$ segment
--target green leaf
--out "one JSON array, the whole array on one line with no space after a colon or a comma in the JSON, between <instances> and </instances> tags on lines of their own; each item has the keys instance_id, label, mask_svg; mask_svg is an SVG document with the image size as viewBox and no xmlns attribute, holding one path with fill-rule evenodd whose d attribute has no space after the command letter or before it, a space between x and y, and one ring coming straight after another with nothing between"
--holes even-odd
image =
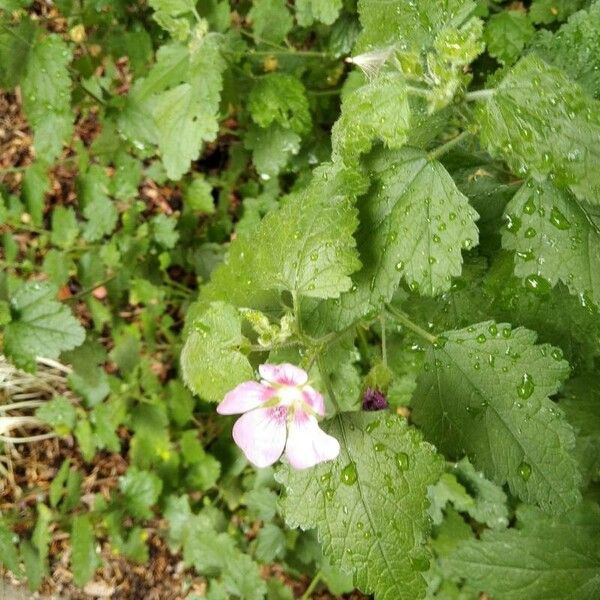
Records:
<instances>
[{"instance_id":1,"label":"green leaf","mask_svg":"<svg viewBox=\"0 0 600 600\"><path fill-rule=\"evenodd\" d=\"M70 463L70 459L66 458L63 462L59 470L50 484L48 497L51 508L56 508L64 492L64 486L67 480L69 473Z\"/></svg>"},{"instance_id":2,"label":"green leaf","mask_svg":"<svg viewBox=\"0 0 600 600\"><path fill-rule=\"evenodd\" d=\"M241 332L241 318L237 310L231 306L221 302L215 302L200 316L193 321L193 330L188 337L181 354L181 366L185 383L193 392L208 401L219 402L226 393L240 383L254 378L254 371L247 358L238 350L246 341Z\"/></svg>"},{"instance_id":3,"label":"green leaf","mask_svg":"<svg viewBox=\"0 0 600 600\"><path fill-rule=\"evenodd\" d=\"M66 397L58 396L46 402L35 411L35 415L47 423L60 435L65 435L70 432L74 428L76 420L76 410L70 401Z\"/></svg>"},{"instance_id":4,"label":"green leaf","mask_svg":"<svg viewBox=\"0 0 600 600\"><path fill-rule=\"evenodd\" d=\"M151 508L157 501L162 489L162 481L158 476L151 472L139 470L135 467L129 467L126 473L119 478L119 488L122 493L125 506L128 512L134 517L142 519L148 519L152 517L152 512Z\"/></svg>"},{"instance_id":5,"label":"green leaf","mask_svg":"<svg viewBox=\"0 0 600 600\"><path fill-rule=\"evenodd\" d=\"M29 589L32 591L39 589L47 569L44 559L29 540L22 540L20 547L20 553L24 566Z\"/></svg>"},{"instance_id":6,"label":"green leaf","mask_svg":"<svg viewBox=\"0 0 600 600\"><path fill-rule=\"evenodd\" d=\"M556 21L563 21L576 11L585 6L587 0L533 0L530 9L530 14L531 18L534 23L550 24Z\"/></svg>"},{"instance_id":7,"label":"green leaf","mask_svg":"<svg viewBox=\"0 0 600 600\"><path fill-rule=\"evenodd\" d=\"M526 285L536 285L539 277L553 285L562 280L572 293L590 300L600 306L600 221L600 211L579 201L566 191L561 191L548 182L537 184L531 180L520 188L506 208L508 226L503 233L502 240L504 248L515 251L515 274L525 279ZM543 280L540 285L548 285Z\"/></svg>"},{"instance_id":8,"label":"green leaf","mask_svg":"<svg viewBox=\"0 0 600 600\"><path fill-rule=\"evenodd\" d=\"M179 234L176 230L177 224L177 219L168 217L168 216L162 213L152 218L151 223L152 233L153 237L157 243L165 248L170 249L174 247L179 238Z\"/></svg>"},{"instance_id":9,"label":"green leaf","mask_svg":"<svg viewBox=\"0 0 600 600\"><path fill-rule=\"evenodd\" d=\"M588 97L579 85L568 78L560 69L548 65L535 55L531 54L518 62L496 88L492 97L483 102L476 112L476 118L481 128L480 135L482 143L494 157L505 159L513 172L522 175L528 173L536 179L550 178L553 183L562 187L568 186L579 199L598 203L600 187L600 170L594 167L600 160L600 103Z\"/></svg>"},{"instance_id":10,"label":"green leaf","mask_svg":"<svg viewBox=\"0 0 600 600\"><path fill-rule=\"evenodd\" d=\"M256 557L259 561L266 562L271 562L284 557L286 546L286 537L283 531L276 525L272 523L267 523L258 532L256 540Z\"/></svg>"},{"instance_id":11,"label":"green leaf","mask_svg":"<svg viewBox=\"0 0 600 600\"><path fill-rule=\"evenodd\" d=\"M357 235L359 255L364 268L353 276L355 284L351 291L343 295L338 302L330 302L320 308L322 320L340 328L373 310L379 310L382 304L391 300L403 276L411 289L432 296L450 289L453 276L461 275L462 249L471 247L478 242L478 232L475 222L477 215L440 162L430 159L420 150L406 148L398 152L380 152L369 158L367 168L374 178L369 193L358 200L359 218L360 223Z\"/></svg>"},{"instance_id":12,"label":"green leaf","mask_svg":"<svg viewBox=\"0 0 600 600\"><path fill-rule=\"evenodd\" d=\"M272 306L274 299L273 294L265 294L264 290L290 291L300 295L324 298L335 298L353 285L349 275L359 267L353 234L357 224L353 198L364 189L364 182L356 174L328 164L314 170L312 179L305 188L287 197L280 209L270 213L263 219L250 240L238 239L231 245L228 260L212 274L212 282L203 291L203 299L223 299L241 306L262 307L262 301Z\"/></svg>"},{"instance_id":13,"label":"green leaf","mask_svg":"<svg viewBox=\"0 0 600 600\"><path fill-rule=\"evenodd\" d=\"M276 477L285 487L282 508L288 527L317 528L325 556L337 567L346 572L353 572L355 584L365 593L375 593L378 598L386 600L421 598L425 591L425 580L420 572L428 568L428 557L423 545L427 527L427 487L437 481L441 471L441 462L431 446L423 442L419 433L397 416L365 413L343 414L321 426L341 443L341 453L335 461L320 464L313 469L298 471L286 466L280 469Z\"/></svg>"},{"instance_id":14,"label":"green leaf","mask_svg":"<svg viewBox=\"0 0 600 600\"><path fill-rule=\"evenodd\" d=\"M489 54L504 64L513 64L520 56L525 46L536 32L526 12L518 10L506 10L493 15L488 21L485 32L485 39Z\"/></svg>"},{"instance_id":15,"label":"green leaf","mask_svg":"<svg viewBox=\"0 0 600 600\"><path fill-rule=\"evenodd\" d=\"M37 30L37 24L31 19L21 19L18 23L7 26L0 34L0 86L7 90L16 87L23 76L23 65L27 64L29 54L33 39Z\"/></svg>"},{"instance_id":16,"label":"green leaf","mask_svg":"<svg viewBox=\"0 0 600 600\"><path fill-rule=\"evenodd\" d=\"M450 458L468 454L473 464L499 485L507 483L512 493L527 502L534 503L551 512L563 512L573 507L580 499L580 476L572 453L575 443L573 431L560 410L548 397L556 392L570 371L560 352L546 344L536 345L536 333L523 328L512 329L509 325L488 321L460 330L444 333L441 341L427 351L426 363L412 402L414 421L423 428L428 439L434 443Z\"/></svg>"},{"instance_id":17,"label":"green leaf","mask_svg":"<svg viewBox=\"0 0 600 600\"><path fill-rule=\"evenodd\" d=\"M24 111L30 124L34 131L34 144L37 156L50 164L61 153L63 144L71 135L73 124L73 113L70 103L71 81L68 70L71 59L71 53L67 45L58 34L50 34L42 40L34 44L30 50L26 67L26 74L21 84Z\"/></svg>"},{"instance_id":18,"label":"green leaf","mask_svg":"<svg viewBox=\"0 0 600 600\"><path fill-rule=\"evenodd\" d=\"M532 507L523 506L516 512L520 527L497 531L485 531L479 540L471 540L461 544L454 552L443 560L444 567L456 578L466 579L467 586L474 592L484 590L492 597L507 600L522 600L525 589L527 599L540 600L551 598L558 600L577 600L596 597L600 581L600 511L597 505L582 504L576 511L564 515L559 518L551 517Z\"/></svg>"},{"instance_id":19,"label":"green leaf","mask_svg":"<svg viewBox=\"0 0 600 600\"><path fill-rule=\"evenodd\" d=\"M207 525L206 519L199 515L191 518L188 522L187 530L184 541L183 554L184 562L188 565L193 565L198 573L213 576L221 576L223 586L229 595L244 600L263 600L266 590L265 584L259 573L258 566L247 553L242 553L231 536L225 533L218 534Z\"/></svg>"},{"instance_id":20,"label":"green leaf","mask_svg":"<svg viewBox=\"0 0 600 600\"><path fill-rule=\"evenodd\" d=\"M192 210L210 214L215 212L214 200L212 194L212 186L201 176L195 177L185 190L184 197L185 204Z\"/></svg>"},{"instance_id":21,"label":"green leaf","mask_svg":"<svg viewBox=\"0 0 600 600\"><path fill-rule=\"evenodd\" d=\"M79 229L74 211L72 207L56 206L52 212L52 226L51 239L52 243L64 249L71 247L76 240L79 234Z\"/></svg>"},{"instance_id":22,"label":"green leaf","mask_svg":"<svg viewBox=\"0 0 600 600\"><path fill-rule=\"evenodd\" d=\"M22 184L22 194L28 211L32 218L33 223L38 226L42 224L45 196L49 186L48 167L43 163L38 161L29 166L25 172Z\"/></svg>"},{"instance_id":23,"label":"green leaf","mask_svg":"<svg viewBox=\"0 0 600 600\"><path fill-rule=\"evenodd\" d=\"M203 142L213 140L218 130L217 116L222 84L221 74L226 66L220 52L219 38L212 34L208 34L189 56L189 69L186 82L157 96L153 106L153 116L158 130L158 144L168 176L175 181L189 169L191 161L197 158Z\"/></svg>"},{"instance_id":24,"label":"green leaf","mask_svg":"<svg viewBox=\"0 0 600 600\"><path fill-rule=\"evenodd\" d=\"M291 156L297 155L300 149L301 137L291 129L285 129L278 125L272 125L265 129L258 127L250 127L244 138L244 144L246 148L252 151L252 159L256 169L263 179L267 180L279 174L287 165Z\"/></svg>"},{"instance_id":25,"label":"green leaf","mask_svg":"<svg viewBox=\"0 0 600 600\"><path fill-rule=\"evenodd\" d=\"M90 462L94 456L96 448L93 437L93 434L91 426L87 418L81 418L77 423L74 432L78 445L79 449L81 452L85 461Z\"/></svg>"},{"instance_id":26,"label":"green leaf","mask_svg":"<svg viewBox=\"0 0 600 600\"><path fill-rule=\"evenodd\" d=\"M299 25L303 27L307 27L311 25L316 21L329 25L335 22L339 15L343 5L343 0L298 0L295 2L296 12L296 18Z\"/></svg>"},{"instance_id":27,"label":"green leaf","mask_svg":"<svg viewBox=\"0 0 600 600\"><path fill-rule=\"evenodd\" d=\"M383 142L388 148L399 149L407 142L410 125L410 108L404 80L399 74L383 74L355 90L344 98L340 117L332 128L332 141L334 162L338 157L349 164L357 161L360 155L368 151L376 140Z\"/></svg>"},{"instance_id":28,"label":"green leaf","mask_svg":"<svg viewBox=\"0 0 600 600\"><path fill-rule=\"evenodd\" d=\"M98 165L92 165L85 174L78 177L78 186L80 194L80 198L83 203L83 214L88 220L84 229L84 238L89 241L97 241L112 232L117 222L118 212L114 204L108 196L109 180L104 168Z\"/></svg>"},{"instance_id":29,"label":"green leaf","mask_svg":"<svg viewBox=\"0 0 600 600\"><path fill-rule=\"evenodd\" d=\"M596 376L593 375L574 379L568 382L564 391L564 398L560 400L560 406L564 411L569 422L574 427L576 434L576 454L582 471L586 480L592 479L596 481L600 479L600 387Z\"/></svg>"},{"instance_id":30,"label":"green leaf","mask_svg":"<svg viewBox=\"0 0 600 600\"><path fill-rule=\"evenodd\" d=\"M71 313L68 307L55 300L56 288L48 283L40 282L31 282L23 284L10 300L12 321L6 325L4 332L4 353L19 366L33 367L36 355L50 358L57 358L60 352L73 349L84 341L85 331Z\"/></svg>"},{"instance_id":31,"label":"green leaf","mask_svg":"<svg viewBox=\"0 0 600 600\"><path fill-rule=\"evenodd\" d=\"M100 562L96 549L96 541L89 515L76 515L73 519L71 534L71 565L74 583L81 588L93 577L94 573Z\"/></svg>"},{"instance_id":32,"label":"green leaf","mask_svg":"<svg viewBox=\"0 0 600 600\"><path fill-rule=\"evenodd\" d=\"M282 42L292 28L293 24L293 19L286 5L285 0L254 0L253 5L247 16L252 24L253 31L258 40L263 40L276 43Z\"/></svg>"},{"instance_id":33,"label":"green leaf","mask_svg":"<svg viewBox=\"0 0 600 600\"><path fill-rule=\"evenodd\" d=\"M468 459L465 458L453 465L452 472L473 498L475 502L466 508L466 512L473 518L491 528L502 528L508 526L508 519L507 496L499 486L485 478L481 472L476 471Z\"/></svg>"},{"instance_id":34,"label":"green leaf","mask_svg":"<svg viewBox=\"0 0 600 600\"><path fill-rule=\"evenodd\" d=\"M245 497L249 516L252 518L268 521L274 517L277 511L277 505L278 495L273 491L264 487L249 491Z\"/></svg>"},{"instance_id":35,"label":"green leaf","mask_svg":"<svg viewBox=\"0 0 600 600\"><path fill-rule=\"evenodd\" d=\"M357 42L357 50L361 52L374 50L397 43L404 49L421 52L430 45L437 33L447 26L459 25L469 17L475 6L470 0L421 0L417 2L407 3L402 0L383 1L379 0L359 0L358 11L363 30Z\"/></svg>"},{"instance_id":36,"label":"green leaf","mask_svg":"<svg viewBox=\"0 0 600 600\"><path fill-rule=\"evenodd\" d=\"M304 86L300 80L291 75L280 73L272 73L261 78L256 81L248 97L248 109L253 120L262 128L266 128L275 123L286 129L291 129L299 134L306 132L311 127L311 119L308 102Z\"/></svg>"},{"instance_id":37,"label":"green leaf","mask_svg":"<svg viewBox=\"0 0 600 600\"><path fill-rule=\"evenodd\" d=\"M149 4L155 12L153 17L159 25L168 31L175 37L185 39L189 33L190 29L189 23L184 19L176 18L195 10L195 3L191 0L150 0Z\"/></svg>"},{"instance_id":38,"label":"green leaf","mask_svg":"<svg viewBox=\"0 0 600 600\"><path fill-rule=\"evenodd\" d=\"M19 576L21 573L21 568L16 545L17 537L10 528L4 519L0 519L0 561L4 567L11 571L14 575Z\"/></svg>"},{"instance_id":39,"label":"green leaf","mask_svg":"<svg viewBox=\"0 0 600 600\"><path fill-rule=\"evenodd\" d=\"M600 38L598 34L600 26L600 2L594 2L587 11L580 11L575 14L555 34L545 29L539 32L531 47L538 54L547 61L562 69L569 74L570 78L576 81L591 95L600 97Z\"/></svg>"}]
</instances>

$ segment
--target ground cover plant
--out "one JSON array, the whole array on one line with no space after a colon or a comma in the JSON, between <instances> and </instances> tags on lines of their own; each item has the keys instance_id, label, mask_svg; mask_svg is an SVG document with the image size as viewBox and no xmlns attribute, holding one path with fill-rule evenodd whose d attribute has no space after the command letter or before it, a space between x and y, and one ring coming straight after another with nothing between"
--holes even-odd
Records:
<instances>
[{"instance_id":1,"label":"ground cover plant","mask_svg":"<svg viewBox=\"0 0 600 600\"><path fill-rule=\"evenodd\" d=\"M0 560L7 576L26 582L30 589L76 597L288 600L292 598L595 599L600 593L600 1L579 0L494 1L490 0L43 0L0 0L0 444Z\"/></svg>"}]
</instances>

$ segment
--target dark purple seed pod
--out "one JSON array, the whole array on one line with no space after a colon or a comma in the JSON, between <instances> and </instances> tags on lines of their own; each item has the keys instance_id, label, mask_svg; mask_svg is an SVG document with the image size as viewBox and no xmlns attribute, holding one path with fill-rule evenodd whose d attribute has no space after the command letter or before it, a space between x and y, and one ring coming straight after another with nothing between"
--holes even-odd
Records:
<instances>
[{"instance_id":1,"label":"dark purple seed pod","mask_svg":"<svg viewBox=\"0 0 600 600\"><path fill-rule=\"evenodd\" d=\"M367 388L364 393L363 398L362 406L364 411L376 411L386 409L389 405L385 396L382 392L376 389L371 388Z\"/></svg>"}]
</instances>

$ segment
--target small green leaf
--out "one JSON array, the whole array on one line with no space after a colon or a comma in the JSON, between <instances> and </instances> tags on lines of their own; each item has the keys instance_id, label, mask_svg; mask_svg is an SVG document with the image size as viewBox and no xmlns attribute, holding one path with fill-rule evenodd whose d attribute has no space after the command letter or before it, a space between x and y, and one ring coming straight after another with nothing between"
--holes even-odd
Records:
<instances>
[{"instance_id":1,"label":"small green leaf","mask_svg":"<svg viewBox=\"0 0 600 600\"><path fill-rule=\"evenodd\" d=\"M156 242L165 248L169 249L174 247L179 237L177 230L176 232L177 222L176 218L171 218L161 213L153 218L151 222L152 234Z\"/></svg>"},{"instance_id":2,"label":"small green leaf","mask_svg":"<svg viewBox=\"0 0 600 600\"><path fill-rule=\"evenodd\" d=\"M286 5L285 0L254 0L253 5L248 14L249 20L251 21L254 34L260 39L277 43L281 42L293 27L293 19Z\"/></svg>"},{"instance_id":3,"label":"small green leaf","mask_svg":"<svg viewBox=\"0 0 600 600\"><path fill-rule=\"evenodd\" d=\"M355 162L360 155L368 151L376 140L383 142L388 148L399 149L407 142L410 125L410 108L404 79L399 74L383 74L350 93L343 99L341 116L332 128L332 143L334 160L338 157L349 164Z\"/></svg>"},{"instance_id":4,"label":"small green leaf","mask_svg":"<svg viewBox=\"0 0 600 600\"><path fill-rule=\"evenodd\" d=\"M485 32L485 39L489 54L504 64L512 64L519 58L526 44L535 35L535 30L526 12L518 10L506 10L493 15L488 21Z\"/></svg>"},{"instance_id":5,"label":"small green leaf","mask_svg":"<svg viewBox=\"0 0 600 600\"><path fill-rule=\"evenodd\" d=\"M72 403L65 397L59 396L48 401L36 409L35 415L39 418L47 423L60 435L65 435L74 429L76 418L76 411Z\"/></svg>"},{"instance_id":6,"label":"small green leaf","mask_svg":"<svg viewBox=\"0 0 600 600\"><path fill-rule=\"evenodd\" d=\"M34 367L36 355L50 358L57 358L60 352L73 349L83 343L85 331L71 313L68 307L55 300L56 288L48 283L40 282L29 282L21 286L11 299L10 303L12 316L12 321L6 325L4 333L4 353L19 366Z\"/></svg>"},{"instance_id":7,"label":"small green leaf","mask_svg":"<svg viewBox=\"0 0 600 600\"><path fill-rule=\"evenodd\" d=\"M74 116L70 103L71 80L67 69L72 57L69 48L58 34L50 34L42 40L32 45L28 58L25 77L21 84L24 110L28 120L34 131L34 144L37 155L47 163L51 163L61 152L63 144L71 135Z\"/></svg>"},{"instance_id":8,"label":"small green leaf","mask_svg":"<svg viewBox=\"0 0 600 600\"><path fill-rule=\"evenodd\" d=\"M275 123L286 129L291 129L300 135L305 132L311 127L311 118L305 89L300 80L293 76L280 73L271 73L257 80L248 96L248 109L253 120L262 128L266 128Z\"/></svg>"},{"instance_id":9,"label":"small green leaf","mask_svg":"<svg viewBox=\"0 0 600 600\"><path fill-rule=\"evenodd\" d=\"M181 364L185 383L192 391L208 401L219 402L226 393L241 383L254 378L254 371L245 355L238 350L246 342L241 333L241 317L236 309L224 303L213 303L200 317L193 322L193 330L188 337L181 354Z\"/></svg>"},{"instance_id":10,"label":"small green leaf","mask_svg":"<svg viewBox=\"0 0 600 600\"><path fill-rule=\"evenodd\" d=\"M42 224L43 210L44 208L45 194L49 186L48 167L43 162L37 161L27 168L23 178L22 187L22 194L29 214L31 215L33 223L38 226Z\"/></svg>"},{"instance_id":11,"label":"small green leaf","mask_svg":"<svg viewBox=\"0 0 600 600\"><path fill-rule=\"evenodd\" d=\"M303 27L307 27L311 25L316 21L329 25L335 22L339 15L343 5L343 0L298 0L295 2L296 12L296 17L299 25Z\"/></svg>"},{"instance_id":12,"label":"small green leaf","mask_svg":"<svg viewBox=\"0 0 600 600\"><path fill-rule=\"evenodd\" d=\"M16 545L18 538L13 532L3 518L0 518L0 563L18 577L21 573L21 568Z\"/></svg>"},{"instance_id":13,"label":"small green leaf","mask_svg":"<svg viewBox=\"0 0 600 600\"><path fill-rule=\"evenodd\" d=\"M72 207L56 206L52 212L52 225L51 240L53 244L65 249L71 247L76 240L79 233L79 229L74 211Z\"/></svg>"},{"instance_id":14,"label":"small green leaf","mask_svg":"<svg viewBox=\"0 0 600 600\"><path fill-rule=\"evenodd\" d=\"M547 61L562 69L569 74L570 78L576 81L591 95L597 98L600 96L600 40L598 33L600 26L600 3L594 2L587 11L580 11L573 15L557 32L553 33L546 29L540 30L531 47L538 54Z\"/></svg>"},{"instance_id":15,"label":"small green leaf","mask_svg":"<svg viewBox=\"0 0 600 600\"><path fill-rule=\"evenodd\" d=\"M58 472L52 481L49 488L49 500L51 508L56 508L64 492L64 484L66 483L69 473L70 463L70 459L65 459L62 464Z\"/></svg>"},{"instance_id":16,"label":"small green leaf","mask_svg":"<svg viewBox=\"0 0 600 600\"><path fill-rule=\"evenodd\" d=\"M127 510L133 517L144 519L150 518L153 514L151 508L157 501L162 489L162 482L158 476L153 473L146 471L142 471L134 467L130 467L125 474L119 478L119 488L123 496L124 503Z\"/></svg>"},{"instance_id":17,"label":"small green leaf","mask_svg":"<svg viewBox=\"0 0 600 600\"><path fill-rule=\"evenodd\" d=\"M187 187L184 194L184 203L192 210L210 214L215 212L214 200L212 194L212 186L201 176L194 178L190 184Z\"/></svg>"},{"instance_id":18,"label":"small green leaf","mask_svg":"<svg viewBox=\"0 0 600 600\"><path fill-rule=\"evenodd\" d=\"M275 124L265 129L258 127L250 127L244 138L244 144L246 148L252 151L252 159L256 169L263 179L267 180L279 174L287 165L291 157L299 153L301 137L291 129L287 129Z\"/></svg>"},{"instance_id":19,"label":"small green leaf","mask_svg":"<svg viewBox=\"0 0 600 600\"><path fill-rule=\"evenodd\" d=\"M93 577L94 573L100 562L96 549L96 540L89 515L76 515L73 519L71 531L71 564L74 582L77 586L82 587Z\"/></svg>"},{"instance_id":20,"label":"small green leaf","mask_svg":"<svg viewBox=\"0 0 600 600\"><path fill-rule=\"evenodd\" d=\"M257 535L256 542L256 558L261 561L266 562L271 562L284 557L286 546L286 537L283 531L276 525L272 523L268 523L260 529Z\"/></svg>"}]
</instances>

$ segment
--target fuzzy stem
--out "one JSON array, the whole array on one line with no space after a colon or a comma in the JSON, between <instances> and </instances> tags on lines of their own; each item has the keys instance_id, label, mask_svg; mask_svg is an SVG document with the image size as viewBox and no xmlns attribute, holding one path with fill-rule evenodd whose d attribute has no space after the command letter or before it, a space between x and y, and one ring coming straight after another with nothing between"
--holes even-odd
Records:
<instances>
[{"instance_id":1,"label":"fuzzy stem","mask_svg":"<svg viewBox=\"0 0 600 600\"><path fill-rule=\"evenodd\" d=\"M487 100L491 98L495 94L496 90L492 88L493 89L484 89L468 92L464 96L464 98L467 102L479 100Z\"/></svg>"},{"instance_id":2,"label":"fuzzy stem","mask_svg":"<svg viewBox=\"0 0 600 600\"><path fill-rule=\"evenodd\" d=\"M463 131L453 138L437 147L428 153L428 160L435 160L450 150L456 145L458 144L468 136L470 135L470 131Z\"/></svg>"},{"instance_id":3,"label":"fuzzy stem","mask_svg":"<svg viewBox=\"0 0 600 600\"><path fill-rule=\"evenodd\" d=\"M312 593L320 582L322 578L322 572L318 571L313 578L310 583L308 587L304 593L299 600L307 600L310 598Z\"/></svg>"},{"instance_id":4,"label":"fuzzy stem","mask_svg":"<svg viewBox=\"0 0 600 600\"><path fill-rule=\"evenodd\" d=\"M426 331L416 324L404 313L393 307L388 304L387 309L399 323L418 335L431 344L434 344L437 340L436 336L433 335Z\"/></svg>"}]
</instances>

